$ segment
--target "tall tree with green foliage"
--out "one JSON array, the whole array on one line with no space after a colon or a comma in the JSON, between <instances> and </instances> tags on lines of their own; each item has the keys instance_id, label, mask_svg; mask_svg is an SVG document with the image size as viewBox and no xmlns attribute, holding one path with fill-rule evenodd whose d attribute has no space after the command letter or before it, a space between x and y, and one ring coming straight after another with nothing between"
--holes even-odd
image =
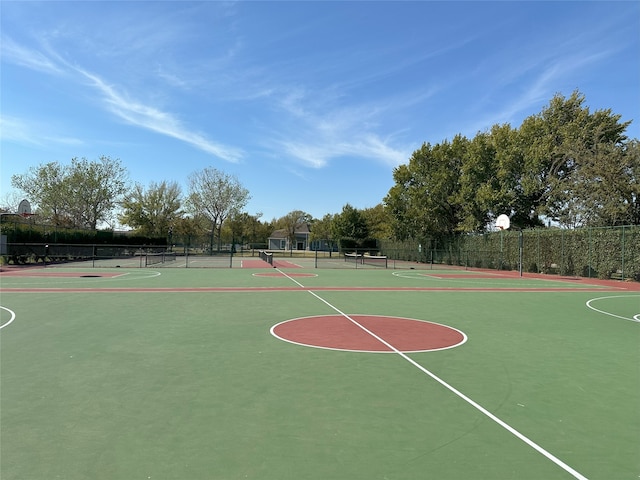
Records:
<instances>
[{"instance_id":1,"label":"tall tree with green foliage","mask_svg":"<svg viewBox=\"0 0 640 480\"><path fill-rule=\"evenodd\" d=\"M127 184L127 172L120 161L102 155L97 161L90 161L85 158L77 159L72 159L69 175L66 184L75 201L69 206L76 224L95 230L99 222L109 223L114 210L122 196L126 192Z\"/></svg>"},{"instance_id":2,"label":"tall tree with green foliage","mask_svg":"<svg viewBox=\"0 0 640 480\"><path fill-rule=\"evenodd\" d=\"M243 187L236 177L222 172L212 167L208 167L200 171L195 172L188 176L189 188L189 193L186 204L188 208L195 217L200 216L206 217L210 223L210 249L213 250L215 234L217 234L219 251L221 247L221 230L223 222L230 216L241 212L250 198L249 191Z\"/></svg>"},{"instance_id":3,"label":"tall tree with green foliage","mask_svg":"<svg viewBox=\"0 0 640 480\"><path fill-rule=\"evenodd\" d=\"M99 223L110 222L116 206L126 190L127 182L127 172L120 161L103 155L96 161L90 161L85 158L73 158L70 165L63 166L54 161L31 169L25 174L12 176L12 185L22 190L32 198L42 212L42 216L57 225L66 224L74 227L95 229Z\"/></svg>"},{"instance_id":4,"label":"tall tree with green foliage","mask_svg":"<svg viewBox=\"0 0 640 480\"><path fill-rule=\"evenodd\" d=\"M233 216L228 220L230 232L232 237L236 241L241 241L252 244L265 244L266 240L271 232L270 226L263 225L260 221L262 215L261 211L253 215L246 212L242 212Z\"/></svg>"},{"instance_id":5,"label":"tall tree with green foliage","mask_svg":"<svg viewBox=\"0 0 640 480\"><path fill-rule=\"evenodd\" d=\"M229 242L234 244L247 244L245 243L255 244L259 243L264 244L268 236L271 232L271 229L262 225L259 219L263 213L252 215L246 212L240 212L232 215L224 222L222 232L223 237Z\"/></svg>"},{"instance_id":6,"label":"tall tree with green foliage","mask_svg":"<svg viewBox=\"0 0 640 480\"><path fill-rule=\"evenodd\" d=\"M294 210L279 219L277 222L286 232L286 236L289 242L290 250L292 250L296 241L296 234L301 227L310 225L312 223L313 219L312 215L300 210Z\"/></svg>"},{"instance_id":7,"label":"tall tree with green foliage","mask_svg":"<svg viewBox=\"0 0 640 480\"><path fill-rule=\"evenodd\" d=\"M208 220L201 217L196 217L184 215L175 219L172 229L172 243L181 243L184 245L185 249L192 246L195 239L201 236L206 235L207 229L204 228L205 220L208 226Z\"/></svg>"},{"instance_id":8,"label":"tall tree with green foliage","mask_svg":"<svg viewBox=\"0 0 640 480\"><path fill-rule=\"evenodd\" d=\"M334 226L337 237L343 246L362 247L370 238L370 234L366 219L362 212L349 204L345 204L340 214L334 216Z\"/></svg>"},{"instance_id":9,"label":"tall tree with green foliage","mask_svg":"<svg viewBox=\"0 0 640 480\"><path fill-rule=\"evenodd\" d=\"M125 196L121 204L122 212L119 216L119 220L123 224L137 229L139 234L154 237L167 237L172 234L175 221L182 215L181 209L182 203L180 186L175 182L163 181L159 183L153 182L145 189L141 184L136 184Z\"/></svg>"},{"instance_id":10,"label":"tall tree with green foliage","mask_svg":"<svg viewBox=\"0 0 640 480\"><path fill-rule=\"evenodd\" d=\"M499 215L507 213L513 220L514 226L521 226L525 221L518 216L520 209L517 204L520 173L522 166L522 154L517 143L517 131L507 124L493 126L490 131L479 133L469 142L461 168L460 187L460 204L462 211L461 223L458 229L462 232L482 232L488 229Z\"/></svg>"},{"instance_id":11,"label":"tall tree with green foliage","mask_svg":"<svg viewBox=\"0 0 640 480\"><path fill-rule=\"evenodd\" d=\"M524 166L521 179L522 195L531 212L535 213L536 218L540 215L571 227L599 223L597 211L601 208L588 193L595 183L604 182L606 189L615 189L612 176L608 176L606 172L616 160L626 140L624 133L630 122L620 122L620 115L615 115L609 110L598 110L592 113L584 104L585 96L575 90L567 99L558 93L540 113L525 119L519 130L520 140L524 153Z\"/></svg>"},{"instance_id":12,"label":"tall tree with green foliage","mask_svg":"<svg viewBox=\"0 0 640 480\"><path fill-rule=\"evenodd\" d=\"M423 144L421 148L413 152L408 165L402 165L395 168L393 173L395 184L383 200L394 220L393 227L396 238L403 240L410 238L425 239L443 235L449 235L459 231L464 212L461 205L460 184L463 162L469 142L465 137L458 135L450 142L446 141L438 145Z\"/></svg>"},{"instance_id":13,"label":"tall tree with green foliage","mask_svg":"<svg viewBox=\"0 0 640 480\"><path fill-rule=\"evenodd\" d=\"M497 175L497 169L496 148L489 133L477 134L468 144L460 170L460 185L458 201L461 209L460 224L459 229L463 231L482 231L490 221L502 212L496 212L500 187Z\"/></svg>"},{"instance_id":14,"label":"tall tree with green foliage","mask_svg":"<svg viewBox=\"0 0 640 480\"><path fill-rule=\"evenodd\" d=\"M324 241L329 247L331 251L337 244L337 238L335 224L335 214L326 214L320 219L313 220L310 237L312 241Z\"/></svg>"},{"instance_id":15,"label":"tall tree with green foliage","mask_svg":"<svg viewBox=\"0 0 640 480\"><path fill-rule=\"evenodd\" d=\"M394 235L398 240L413 239L421 240L463 232L482 232L491 226L499 214L508 214L515 229L542 226L544 221L553 221L569 227L638 223L638 141L628 141L625 132L630 122L624 122L609 110L590 111L584 104L585 96L575 90L568 98L557 94L540 113L526 118L518 129L505 125L494 125L489 131L479 133L470 141L460 135L436 145L425 144L413 153L408 163L394 169L394 184L384 200L393 220Z\"/></svg>"},{"instance_id":16,"label":"tall tree with green foliage","mask_svg":"<svg viewBox=\"0 0 640 480\"><path fill-rule=\"evenodd\" d=\"M640 141L636 139L628 142L625 148L626 166L625 171L630 179L628 186L628 191L624 201L627 213L626 216L629 224L640 225Z\"/></svg>"},{"instance_id":17,"label":"tall tree with green foliage","mask_svg":"<svg viewBox=\"0 0 640 480\"><path fill-rule=\"evenodd\" d=\"M42 220L48 221L55 226L71 226L71 219L67 216L66 211L69 200L66 195L66 188L65 183L67 175L67 169L58 162L51 162L35 167L30 167L27 172L11 176L11 182L12 186L24 192L32 204L37 207L38 213Z\"/></svg>"},{"instance_id":18,"label":"tall tree with green foliage","mask_svg":"<svg viewBox=\"0 0 640 480\"><path fill-rule=\"evenodd\" d=\"M612 226L630 224L638 224L638 218L634 213L638 208L638 191L640 168L636 149L634 155L634 147L638 142L631 142L628 147L623 149L609 143L603 143L590 147L582 146L576 152L576 167L570 178L565 181L562 190L558 194L562 208L558 209L557 219L564 225L572 227L587 226Z\"/></svg>"},{"instance_id":19,"label":"tall tree with green foliage","mask_svg":"<svg viewBox=\"0 0 640 480\"><path fill-rule=\"evenodd\" d=\"M368 234L371 238L380 239L387 239L391 238L393 234L392 229L392 220L387 208L381 203L374 207L362 209L361 212L367 225Z\"/></svg>"}]
</instances>

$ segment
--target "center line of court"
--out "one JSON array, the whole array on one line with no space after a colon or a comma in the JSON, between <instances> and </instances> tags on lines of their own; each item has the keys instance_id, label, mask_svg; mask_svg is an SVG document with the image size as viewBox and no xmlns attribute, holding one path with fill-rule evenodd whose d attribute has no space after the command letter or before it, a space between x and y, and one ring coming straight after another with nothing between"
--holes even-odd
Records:
<instances>
[{"instance_id":1,"label":"center line of court","mask_svg":"<svg viewBox=\"0 0 640 480\"><path fill-rule=\"evenodd\" d=\"M347 314L343 312L287 274L279 269L275 269L281 274L302 288L342 316L364 331L375 338L401 357L460 398L502 427L577 479L582 480L588 480L587 478L533 441L477 403L458 390L418 363L377 335L353 319Z\"/></svg>"}]
</instances>

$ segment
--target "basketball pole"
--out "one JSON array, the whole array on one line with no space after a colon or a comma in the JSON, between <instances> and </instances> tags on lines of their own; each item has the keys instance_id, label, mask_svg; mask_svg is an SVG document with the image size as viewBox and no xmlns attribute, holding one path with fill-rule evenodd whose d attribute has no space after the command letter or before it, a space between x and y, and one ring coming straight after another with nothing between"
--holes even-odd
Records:
<instances>
[{"instance_id":1,"label":"basketball pole","mask_svg":"<svg viewBox=\"0 0 640 480\"><path fill-rule=\"evenodd\" d=\"M500 261L499 270L502 270L504 261L503 254L503 230L510 228L510 219L506 214L502 214L497 217L496 222L496 226L500 231Z\"/></svg>"},{"instance_id":2,"label":"basketball pole","mask_svg":"<svg viewBox=\"0 0 640 480\"><path fill-rule=\"evenodd\" d=\"M503 226L498 226L498 227L500 231L500 261L499 270L503 271L503 234L504 230Z\"/></svg>"},{"instance_id":3,"label":"basketball pole","mask_svg":"<svg viewBox=\"0 0 640 480\"><path fill-rule=\"evenodd\" d=\"M519 231L519 274L521 278L523 275L523 231L521 228Z\"/></svg>"}]
</instances>

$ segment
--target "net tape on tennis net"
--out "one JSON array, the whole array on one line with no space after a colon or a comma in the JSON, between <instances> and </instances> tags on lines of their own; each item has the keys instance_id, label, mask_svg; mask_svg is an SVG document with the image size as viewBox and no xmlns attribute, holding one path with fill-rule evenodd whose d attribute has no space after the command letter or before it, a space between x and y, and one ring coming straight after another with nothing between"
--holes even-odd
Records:
<instances>
[{"instance_id":1,"label":"net tape on tennis net","mask_svg":"<svg viewBox=\"0 0 640 480\"><path fill-rule=\"evenodd\" d=\"M357 264L377 266L383 268L387 268L388 260L388 256L379 256L367 255L355 253L344 253L345 262L353 262Z\"/></svg>"}]
</instances>

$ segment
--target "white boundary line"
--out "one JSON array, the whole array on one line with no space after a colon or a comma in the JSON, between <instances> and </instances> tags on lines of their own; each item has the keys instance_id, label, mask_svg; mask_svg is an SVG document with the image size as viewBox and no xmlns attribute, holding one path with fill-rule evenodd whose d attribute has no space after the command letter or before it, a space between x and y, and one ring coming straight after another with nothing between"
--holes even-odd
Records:
<instances>
[{"instance_id":1,"label":"white boundary line","mask_svg":"<svg viewBox=\"0 0 640 480\"><path fill-rule=\"evenodd\" d=\"M157 277L162 275L162 273L154 270L148 270L144 271L124 271L116 275L105 277L97 277L91 280L93 281L98 282L116 282L134 280L140 280ZM50 285L50 280L55 278L57 280L55 285L72 285L86 282L87 280L81 277L56 277L52 275L48 280L34 280L8 286L3 290L9 292L15 288L20 288L38 285ZM17 276L13 278L48 278L46 277L27 277ZM99 276L103 271L94 274ZM135 276L138 272L142 275Z\"/></svg>"},{"instance_id":2,"label":"white boundary line","mask_svg":"<svg viewBox=\"0 0 640 480\"><path fill-rule=\"evenodd\" d=\"M474 401L418 363L389 343L354 320L348 315L337 308L283 272L277 269L281 273L302 288L332 309L381 342L395 353L415 367L450 391L512 434L542 455L557 465L578 480L588 480L587 478L533 441Z\"/></svg>"},{"instance_id":3,"label":"white boundary line","mask_svg":"<svg viewBox=\"0 0 640 480\"><path fill-rule=\"evenodd\" d=\"M447 283L460 284L465 285L500 286L504 287L506 282L514 279L517 283L508 287L513 288L552 288L550 287L541 287L537 280L544 282L554 282L554 288L563 289L569 285L577 290L583 289L586 291L590 289L602 289L609 288L604 286L581 284L574 282L556 279L517 277L500 276L499 274L488 273L487 275L493 275L493 278L486 280L482 278L466 278L462 277L451 278L441 277L434 275L420 272L429 270L413 270L409 271L396 271L392 272L393 276L400 278L423 280L435 279ZM492 280L504 280L499 282Z\"/></svg>"},{"instance_id":4,"label":"white boundary line","mask_svg":"<svg viewBox=\"0 0 640 480\"><path fill-rule=\"evenodd\" d=\"M595 308L591 303L599 300L621 298L640 297L640 295L617 295L615 296L608 296L595 298L591 299L586 302L586 306L590 309L603 314L617 318L629 321L636 322L640 323L640 313L636 314L631 318L618 315L602 310Z\"/></svg>"},{"instance_id":5,"label":"white boundary line","mask_svg":"<svg viewBox=\"0 0 640 480\"><path fill-rule=\"evenodd\" d=\"M3 306L0 306L0 309L4 310L10 313L11 317L8 322L4 323L5 324L0 325L0 329L7 327L9 325L15 320L16 316L15 312L14 312L8 308Z\"/></svg>"}]
</instances>

